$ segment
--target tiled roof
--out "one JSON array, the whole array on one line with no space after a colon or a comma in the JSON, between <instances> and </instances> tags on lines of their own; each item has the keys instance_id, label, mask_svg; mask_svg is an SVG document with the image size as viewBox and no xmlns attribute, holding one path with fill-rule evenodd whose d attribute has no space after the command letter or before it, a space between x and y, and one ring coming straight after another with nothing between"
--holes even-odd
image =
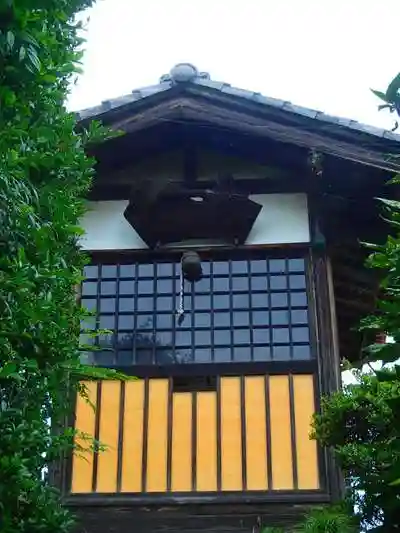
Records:
<instances>
[{"instance_id":1,"label":"tiled roof","mask_svg":"<svg viewBox=\"0 0 400 533\"><path fill-rule=\"evenodd\" d=\"M219 91L225 94L235 96L274 108L283 110L287 112L317 120L322 122L346 127L353 130L393 141L400 142L400 134L387 130L379 128L353 120L326 114L322 112L304 107L295 105L290 102L265 96L255 92L233 87L228 83L211 80L208 73L200 72L193 65L185 63L174 66L169 74L163 75L160 79L159 84L133 90L131 93L117 98L104 101L99 105L78 112L78 119L83 120L100 115L108 111L133 102L144 99L152 95L166 91L179 84L192 84Z\"/></svg>"}]
</instances>

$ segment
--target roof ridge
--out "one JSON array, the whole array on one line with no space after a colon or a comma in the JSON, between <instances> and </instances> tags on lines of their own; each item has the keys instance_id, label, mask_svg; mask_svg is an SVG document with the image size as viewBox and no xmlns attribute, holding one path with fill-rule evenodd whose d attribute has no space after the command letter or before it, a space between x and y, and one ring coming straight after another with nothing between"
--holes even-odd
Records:
<instances>
[{"instance_id":1,"label":"roof ridge","mask_svg":"<svg viewBox=\"0 0 400 533\"><path fill-rule=\"evenodd\" d=\"M169 73L161 76L158 84L134 89L128 94L102 101L99 105L81 110L76 113L78 120L88 119L102 114L108 111L170 89L174 86L181 84L187 85L192 84L219 91L225 94L240 98L295 114L304 116L325 123L335 124L344 127L363 133L390 140L400 142L400 134L352 119L333 115L317 110L294 104L289 101L263 95L261 93L231 86L229 83L212 80L209 73L200 71L190 63L179 63L173 67Z\"/></svg>"}]
</instances>

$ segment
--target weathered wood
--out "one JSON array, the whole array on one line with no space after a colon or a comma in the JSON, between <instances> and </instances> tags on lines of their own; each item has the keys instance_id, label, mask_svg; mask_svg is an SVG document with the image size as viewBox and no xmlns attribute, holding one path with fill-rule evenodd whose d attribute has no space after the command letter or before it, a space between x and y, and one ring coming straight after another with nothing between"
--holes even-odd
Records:
<instances>
[{"instance_id":1,"label":"weathered wood","mask_svg":"<svg viewBox=\"0 0 400 533\"><path fill-rule=\"evenodd\" d=\"M318 358L319 395L333 392L339 389L341 385L340 372L340 358L336 319L335 298L328 258L324 252L312 254L312 273L314 296L314 302L316 314L316 330ZM342 499L344 492L344 483L337 464L331 451L325 449L324 452L327 471L326 489L334 501Z\"/></svg>"},{"instance_id":2,"label":"weathered wood","mask_svg":"<svg viewBox=\"0 0 400 533\"><path fill-rule=\"evenodd\" d=\"M391 171L398 171L398 164L387 159L385 154L376 149L368 149L359 144L355 144L332 138L327 134L318 133L316 129L310 130L287 124L281 124L263 116L261 112L254 116L243 110L239 111L231 108L227 109L209 102L184 96L180 96L160 103L142 112L132 113L118 119L112 125L115 129L131 133L150 128L161 122L195 121L242 132L259 137L271 138L277 141L291 144L308 149L313 149L319 152L343 159Z\"/></svg>"},{"instance_id":3,"label":"weathered wood","mask_svg":"<svg viewBox=\"0 0 400 533\"><path fill-rule=\"evenodd\" d=\"M230 128L259 136L273 138L279 141L317 150L325 154L392 171L398 170L399 166L396 162L388 160L384 147L389 141L371 137L360 132L355 132L336 124L324 124L316 120L289 113L283 109L275 109L269 106L260 105L254 102L236 98L217 91L208 91L194 87L179 88L147 98L107 112L98 117L114 128L128 132L138 131L152 127L159 123L183 121L197 121L203 124L213 124L226 129ZM86 124L89 120L83 120L82 125Z\"/></svg>"},{"instance_id":4,"label":"weathered wood","mask_svg":"<svg viewBox=\"0 0 400 533\"><path fill-rule=\"evenodd\" d=\"M77 509L77 526L74 532L81 533L93 532L100 533L115 533L170 532L188 532L193 533L209 531L219 533L242 533L251 531L259 533L264 527L281 526L289 529L299 523L312 506L308 504L270 504L272 505L220 506L191 506L183 508L170 507L164 508L145 507L134 509L127 506L110 507L89 507Z\"/></svg>"}]
</instances>

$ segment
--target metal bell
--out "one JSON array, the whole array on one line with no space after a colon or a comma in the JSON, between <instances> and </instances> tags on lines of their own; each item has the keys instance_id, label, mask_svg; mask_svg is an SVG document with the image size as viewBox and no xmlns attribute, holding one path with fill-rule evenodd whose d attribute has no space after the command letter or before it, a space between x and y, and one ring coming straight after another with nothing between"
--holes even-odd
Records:
<instances>
[{"instance_id":1,"label":"metal bell","mask_svg":"<svg viewBox=\"0 0 400 533\"><path fill-rule=\"evenodd\" d=\"M181 266L183 275L185 279L191 282L199 281L202 277L202 269L200 256L196 252L188 251L183 254L181 261Z\"/></svg>"}]
</instances>

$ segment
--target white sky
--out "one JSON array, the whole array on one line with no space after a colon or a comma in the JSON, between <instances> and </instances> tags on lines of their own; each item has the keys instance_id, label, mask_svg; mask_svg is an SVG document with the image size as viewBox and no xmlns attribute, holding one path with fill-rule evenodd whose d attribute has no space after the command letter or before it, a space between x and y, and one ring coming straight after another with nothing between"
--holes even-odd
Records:
<instances>
[{"instance_id":1,"label":"white sky","mask_svg":"<svg viewBox=\"0 0 400 533\"><path fill-rule=\"evenodd\" d=\"M154 84L178 62L192 62L199 70L209 72L212 79L312 108L379 126L391 128L393 122L391 117L377 111L378 100L370 93L369 88L384 90L389 82L400 69L399 43L400 0L99 0L95 6L85 13L91 17L87 27L87 41L84 63L84 73L72 90L68 105L72 111L99 104L103 100L126 94L138 87Z\"/></svg>"}]
</instances>

